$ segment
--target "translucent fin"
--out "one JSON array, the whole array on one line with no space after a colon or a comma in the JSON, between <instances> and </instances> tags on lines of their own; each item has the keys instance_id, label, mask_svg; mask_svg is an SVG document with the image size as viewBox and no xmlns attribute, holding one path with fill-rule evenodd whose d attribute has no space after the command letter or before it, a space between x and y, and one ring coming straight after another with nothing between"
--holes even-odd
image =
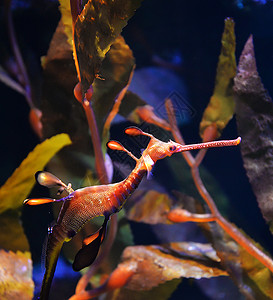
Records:
<instances>
[{"instance_id":1,"label":"translucent fin","mask_svg":"<svg viewBox=\"0 0 273 300\"><path fill-rule=\"evenodd\" d=\"M49 188L56 186L66 186L61 180L54 175L48 172L42 171L38 171L35 175L36 180L40 185L45 186Z\"/></svg>"},{"instance_id":2,"label":"translucent fin","mask_svg":"<svg viewBox=\"0 0 273 300\"><path fill-rule=\"evenodd\" d=\"M70 183L67 185L54 175L48 172L42 171L38 171L35 175L36 181L41 185L49 188L57 186L59 186L61 187L58 192L59 195L63 190L65 190L69 193L73 192L73 190Z\"/></svg>"}]
</instances>

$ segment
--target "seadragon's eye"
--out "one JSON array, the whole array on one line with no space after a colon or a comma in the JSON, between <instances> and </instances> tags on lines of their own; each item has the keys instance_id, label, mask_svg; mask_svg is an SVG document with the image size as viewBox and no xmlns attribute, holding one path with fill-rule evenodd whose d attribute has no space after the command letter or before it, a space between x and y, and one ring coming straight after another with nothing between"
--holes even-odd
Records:
<instances>
[{"instance_id":1,"label":"seadragon's eye","mask_svg":"<svg viewBox=\"0 0 273 300\"><path fill-rule=\"evenodd\" d=\"M171 151L175 151L176 150L176 146L170 146L169 149Z\"/></svg>"}]
</instances>

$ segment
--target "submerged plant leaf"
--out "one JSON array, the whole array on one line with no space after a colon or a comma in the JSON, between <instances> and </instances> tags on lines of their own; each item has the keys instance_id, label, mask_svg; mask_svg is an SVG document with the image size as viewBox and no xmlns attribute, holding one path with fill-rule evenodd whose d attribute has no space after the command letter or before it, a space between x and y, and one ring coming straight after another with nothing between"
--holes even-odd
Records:
<instances>
[{"instance_id":1,"label":"submerged plant leaf","mask_svg":"<svg viewBox=\"0 0 273 300\"><path fill-rule=\"evenodd\" d=\"M135 267L136 272L128 283L126 288L133 290L149 290L158 285L170 280L184 277L189 278L194 278L198 279L203 278L208 278L220 276L227 276L227 272L219 268L219 263L216 262L207 257L202 260L196 260L184 253L180 257L178 252L176 256L171 255L174 253L167 248L162 246L132 246L125 249L122 255L122 261L120 265L125 264L130 264Z\"/></svg>"},{"instance_id":2,"label":"submerged plant leaf","mask_svg":"<svg viewBox=\"0 0 273 300\"><path fill-rule=\"evenodd\" d=\"M226 126L229 121L232 117L234 113L234 101L232 93L233 78L236 74L235 46L234 23L232 19L228 18L225 21L225 25L224 32L222 38L222 47L217 68L217 72L216 76L214 92L207 107L204 112L202 120L200 124L200 134L202 138L204 133L204 132L207 127L212 125L216 127L217 131L217 135L216 138L220 136L222 131Z\"/></svg>"},{"instance_id":3,"label":"submerged plant leaf","mask_svg":"<svg viewBox=\"0 0 273 300\"><path fill-rule=\"evenodd\" d=\"M127 91L122 102L119 110L119 114L124 117L126 118L130 118L129 116L137 107L141 107L147 105L147 103L140 97L136 94L131 91Z\"/></svg>"},{"instance_id":4,"label":"submerged plant leaf","mask_svg":"<svg viewBox=\"0 0 273 300\"><path fill-rule=\"evenodd\" d=\"M27 251L29 250L29 246L28 241L21 223L20 217L21 213L17 210L8 210L0 214L0 229L1 227L0 236L0 248L2 249L14 251L20 250L21 251Z\"/></svg>"},{"instance_id":5,"label":"submerged plant leaf","mask_svg":"<svg viewBox=\"0 0 273 300\"><path fill-rule=\"evenodd\" d=\"M34 150L28 154L28 156L14 172L11 176L0 189L0 213L8 209L16 209L22 206L23 200L27 197L35 183L35 179L34 174L38 171L44 168L51 158L62 148L67 145L71 144L70 137L66 134L60 134L58 135L46 140L40 144L36 146Z\"/></svg>"},{"instance_id":6,"label":"submerged plant leaf","mask_svg":"<svg viewBox=\"0 0 273 300\"><path fill-rule=\"evenodd\" d=\"M262 264L257 260L255 259L248 253L242 248L240 247L239 252L240 250L240 258L241 264L244 270L247 274L249 280L250 280L253 290L255 294L255 299L261 299L265 298L273 299L273 285L272 274L269 269L268 269ZM256 246L260 247L260 246L256 244ZM263 295L260 295L261 291Z\"/></svg>"},{"instance_id":7,"label":"submerged plant leaf","mask_svg":"<svg viewBox=\"0 0 273 300\"><path fill-rule=\"evenodd\" d=\"M242 138L241 151L247 175L257 199L260 208L265 219L269 224L272 234L273 232L273 188L272 184L273 176L273 147L272 143L273 137L273 105L272 100L265 89L257 72L253 46L252 37L250 37L247 42L241 55L238 69L238 73L235 79L235 84L234 88L236 104L236 116L238 131Z\"/></svg>"},{"instance_id":8,"label":"submerged plant leaf","mask_svg":"<svg viewBox=\"0 0 273 300\"><path fill-rule=\"evenodd\" d=\"M61 22L62 22L64 26L64 30L67 36L67 41L70 45L72 50L73 45L72 20L70 5L70 0L60 0L59 2L60 4L59 9L61 13Z\"/></svg>"},{"instance_id":9,"label":"submerged plant leaf","mask_svg":"<svg viewBox=\"0 0 273 300\"><path fill-rule=\"evenodd\" d=\"M127 22L133 15L136 9L139 7L142 0L119 0L113 1L107 0L103 1L97 0L89 0L80 14L77 19L74 30L74 39L76 52L77 62L79 69L84 94L92 83L94 79L99 73L101 63L114 41L120 34L124 26L126 26Z\"/></svg>"},{"instance_id":10,"label":"submerged plant leaf","mask_svg":"<svg viewBox=\"0 0 273 300\"><path fill-rule=\"evenodd\" d=\"M221 259L221 263L237 285L241 293L248 299L254 300L255 299L264 300L269 299L273 299L273 278L271 272L266 267L239 245L215 223L209 223L210 229L212 233L212 239L213 247L216 251L217 255ZM256 243L241 230L240 230L249 240L249 242L254 244L263 251L262 247Z\"/></svg>"},{"instance_id":11,"label":"submerged plant leaf","mask_svg":"<svg viewBox=\"0 0 273 300\"><path fill-rule=\"evenodd\" d=\"M109 113L113 106L116 98L123 88L125 88L128 83L131 74L134 68L135 64L135 60L132 52L122 36L118 36L113 43L109 51L106 55L104 60L103 60L100 72L100 78L95 78L93 85L94 92L92 98L92 105L96 118L98 126L99 132L102 133L102 129L104 125L105 119L108 113Z\"/></svg>"},{"instance_id":12,"label":"submerged plant leaf","mask_svg":"<svg viewBox=\"0 0 273 300\"><path fill-rule=\"evenodd\" d=\"M126 300L130 299L139 300L151 300L149 299L164 300L169 299L172 294L177 288L181 281L181 279L174 279L169 281L168 281L155 287L150 290L141 291L131 290L127 288L123 288L115 290L111 293L107 293L106 298L106 300L113 300L111 299L120 300Z\"/></svg>"},{"instance_id":13,"label":"submerged plant leaf","mask_svg":"<svg viewBox=\"0 0 273 300\"><path fill-rule=\"evenodd\" d=\"M213 247L209 244L200 243L194 242L177 242L175 243L171 243L165 246L168 249L175 252L181 256L187 256L197 260L205 260L209 259L216 262L220 262L220 258L217 256L216 252Z\"/></svg>"},{"instance_id":14,"label":"submerged plant leaf","mask_svg":"<svg viewBox=\"0 0 273 300\"><path fill-rule=\"evenodd\" d=\"M151 190L146 193L144 197L141 197L139 201L131 208L127 214L127 219L138 222L142 222L150 224L164 223L171 224L171 222L167 219L166 215L170 210L172 205L172 201L167 194L160 193L153 190Z\"/></svg>"},{"instance_id":15,"label":"submerged plant leaf","mask_svg":"<svg viewBox=\"0 0 273 300\"><path fill-rule=\"evenodd\" d=\"M21 253L23 252L17 251L16 253L12 252L7 252L3 250L0 250L0 298L3 300L8 300L12 299L17 300L30 300L33 298L34 290L34 283L32 279L32 267L31 256L29 252Z\"/></svg>"}]
</instances>

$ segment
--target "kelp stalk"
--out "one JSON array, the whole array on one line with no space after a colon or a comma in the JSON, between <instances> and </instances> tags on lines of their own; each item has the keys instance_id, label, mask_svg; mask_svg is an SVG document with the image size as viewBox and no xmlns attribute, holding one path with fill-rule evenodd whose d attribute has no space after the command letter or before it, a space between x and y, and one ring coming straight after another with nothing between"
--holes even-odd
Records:
<instances>
[{"instance_id":1,"label":"kelp stalk","mask_svg":"<svg viewBox=\"0 0 273 300\"><path fill-rule=\"evenodd\" d=\"M190 152L181 152L190 167L192 176L197 189L199 193L208 206L210 210L212 215L215 219L215 222L228 234L242 247L251 255L257 259L266 267L273 273L273 260L257 247L248 239L233 225L224 218L221 214L217 208L213 199L209 193L204 185L199 172L199 166L202 161L204 157L206 152L202 148L203 153L198 156L198 155L194 158ZM171 128L172 133L176 142L185 145L185 143L181 134L178 129L174 115L173 108L170 98L165 103Z\"/></svg>"}]
</instances>

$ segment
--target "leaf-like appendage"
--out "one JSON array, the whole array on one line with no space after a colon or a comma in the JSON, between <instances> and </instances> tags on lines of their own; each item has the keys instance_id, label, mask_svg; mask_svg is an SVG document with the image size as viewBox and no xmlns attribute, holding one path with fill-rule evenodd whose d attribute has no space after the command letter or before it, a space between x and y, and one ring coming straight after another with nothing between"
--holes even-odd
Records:
<instances>
[{"instance_id":1,"label":"leaf-like appendage","mask_svg":"<svg viewBox=\"0 0 273 300\"><path fill-rule=\"evenodd\" d=\"M71 140L67 134L60 134L58 135L46 140L38 145L34 149L14 172L12 175L0 189L0 214L6 210L11 209L17 209L23 205L23 201L28 195L33 187L35 183L35 179L34 174L38 171L44 168L51 158L62 148L67 145L71 144Z\"/></svg>"},{"instance_id":2,"label":"leaf-like appendage","mask_svg":"<svg viewBox=\"0 0 273 300\"><path fill-rule=\"evenodd\" d=\"M208 278L220 276L227 276L226 271L220 269L215 260L208 257L203 254L207 251L213 251L212 247L207 247L207 245L192 243L186 243L185 247L181 248L183 243L180 246L175 243L166 247L162 246L137 246L127 247L123 252L121 265L124 263L133 265L137 264L136 273L131 279L127 286L128 289L137 290L148 290L165 282L177 278L183 278L181 277L201 279L202 278ZM197 246L196 260L194 260L190 252L185 250L192 248L193 244ZM181 254L176 250L181 249ZM177 255L173 255L174 251Z\"/></svg>"},{"instance_id":3,"label":"leaf-like appendage","mask_svg":"<svg viewBox=\"0 0 273 300\"><path fill-rule=\"evenodd\" d=\"M234 113L234 101L232 93L232 84L233 79L236 74L235 46L234 24L233 20L229 18L225 20L225 27L224 32L222 38L222 44L221 55L220 53L217 69L214 92L207 107L204 112L202 120L200 124L200 134L202 138L206 128L212 125L217 127L217 134L216 138L220 136L222 131L226 126L229 121L232 117Z\"/></svg>"},{"instance_id":4,"label":"leaf-like appendage","mask_svg":"<svg viewBox=\"0 0 273 300\"><path fill-rule=\"evenodd\" d=\"M74 30L74 38L76 54L76 64L78 64L78 69L84 93L85 93L92 83L94 79L99 72L102 61L114 41L120 34L124 26L126 26L127 22L133 15L136 9L139 7L142 0L118 0L114 1L106 0L89 0L80 14L77 19Z\"/></svg>"}]
</instances>

